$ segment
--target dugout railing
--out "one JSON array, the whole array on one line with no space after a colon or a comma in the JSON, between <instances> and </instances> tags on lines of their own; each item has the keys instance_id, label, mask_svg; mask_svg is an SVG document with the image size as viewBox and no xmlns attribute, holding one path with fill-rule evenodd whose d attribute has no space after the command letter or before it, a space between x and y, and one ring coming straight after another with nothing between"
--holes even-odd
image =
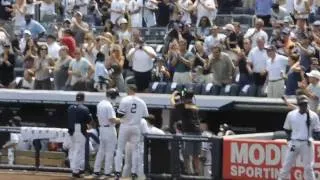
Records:
<instances>
[{"instance_id":1,"label":"dugout railing","mask_svg":"<svg viewBox=\"0 0 320 180\"><path fill-rule=\"evenodd\" d=\"M213 180L222 180L222 153L223 139L220 137L211 137L209 138L200 136L186 135L152 135L148 134L144 136L144 172L147 180L174 179L191 179L195 180L199 179L204 180L208 179ZM211 174L210 176L204 176L203 171L196 175L191 175L185 171L186 169L182 160L184 148L185 143L200 143L200 145L203 143L208 143L209 145L212 159L210 164L206 164L202 161L201 170L203 170L205 166L210 166Z\"/></svg>"}]
</instances>

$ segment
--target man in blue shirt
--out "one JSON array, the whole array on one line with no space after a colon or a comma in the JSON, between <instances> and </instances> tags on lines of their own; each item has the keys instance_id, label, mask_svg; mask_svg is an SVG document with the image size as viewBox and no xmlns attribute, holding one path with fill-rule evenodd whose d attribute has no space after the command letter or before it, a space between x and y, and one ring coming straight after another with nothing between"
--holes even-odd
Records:
<instances>
[{"instance_id":1,"label":"man in blue shirt","mask_svg":"<svg viewBox=\"0 0 320 180\"><path fill-rule=\"evenodd\" d=\"M264 25L270 27L271 25L270 21L271 15L272 10L273 0L256 0L255 15L256 13L257 18L259 18L263 19L264 23Z\"/></svg>"},{"instance_id":2,"label":"man in blue shirt","mask_svg":"<svg viewBox=\"0 0 320 180\"><path fill-rule=\"evenodd\" d=\"M32 15L26 14L25 17L26 24L25 29L29 30L31 32L33 40L34 39L41 38L46 33L46 29L37 21L33 19L32 20Z\"/></svg>"}]
</instances>

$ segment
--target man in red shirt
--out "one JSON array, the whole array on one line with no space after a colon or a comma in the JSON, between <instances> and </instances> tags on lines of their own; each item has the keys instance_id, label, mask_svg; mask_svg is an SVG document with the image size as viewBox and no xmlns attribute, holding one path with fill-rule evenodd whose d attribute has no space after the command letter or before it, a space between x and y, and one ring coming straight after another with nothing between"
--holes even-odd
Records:
<instances>
[{"instance_id":1,"label":"man in red shirt","mask_svg":"<svg viewBox=\"0 0 320 180\"><path fill-rule=\"evenodd\" d=\"M69 54L73 59L74 57L74 55L76 47L76 42L73 36L73 34L71 30L70 29L66 29L65 31L64 29L63 36L60 41L61 45L64 45L68 47L69 49Z\"/></svg>"}]
</instances>

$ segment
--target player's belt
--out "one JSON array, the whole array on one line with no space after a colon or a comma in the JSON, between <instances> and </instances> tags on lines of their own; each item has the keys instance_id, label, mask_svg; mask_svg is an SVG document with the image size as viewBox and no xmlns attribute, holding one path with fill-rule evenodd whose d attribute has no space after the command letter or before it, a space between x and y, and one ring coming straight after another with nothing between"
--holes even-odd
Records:
<instances>
[{"instance_id":1,"label":"player's belt","mask_svg":"<svg viewBox=\"0 0 320 180\"><path fill-rule=\"evenodd\" d=\"M283 80L283 78L279 79L273 80L269 80L269 82L275 82Z\"/></svg>"},{"instance_id":2,"label":"player's belt","mask_svg":"<svg viewBox=\"0 0 320 180\"><path fill-rule=\"evenodd\" d=\"M308 141L310 140L297 139L291 139L294 141Z\"/></svg>"},{"instance_id":3,"label":"player's belt","mask_svg":"<svg viewBox=\"0 0 320 180\"><path fill-rule=\"evenodd\" d=\"M110 125L105 125L102 127L110 127Z\"/></svg>"}]
</instances>

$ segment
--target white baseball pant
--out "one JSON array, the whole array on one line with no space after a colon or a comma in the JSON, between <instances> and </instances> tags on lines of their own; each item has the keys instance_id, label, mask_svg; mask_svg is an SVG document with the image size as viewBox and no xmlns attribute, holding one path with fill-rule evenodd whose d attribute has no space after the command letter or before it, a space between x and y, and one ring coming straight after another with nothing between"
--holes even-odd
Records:
<instances>
[{"instance_id":1,"label":"white baseball pant","mask_svg":"<svg viewBox=\"0 0 320 180\"><path fill-rule=\"evenodd\" d=\"M211 177L212 171L211 172L212 168L211 170L212 161L211 152L210 150L206 150L205 153L206 160L203 165L203 175L206 177Z\"/></svg>"},{"instance_id":2,"label":"white baseball pant","mask_svg":"<svg viewBox=\"0 0 320 180\"><path fill-rule=\"evenodd\" d=\"M133 173L137 174L138 172L139 152L139 143L141 134L140 129L140 125L131 125L121 124L119 130L119 135L117 144L117 148L115 160L115 168L116 172L121 172L122 167L123 155L127 142L130 142L132 145L132 156L131 173Z\"/></svg>"},{"instance_id":3,"label":"white baseball pant","mask_svg":"<svg viewBox=\"0 0 320 180\"><path fill-rule=\"evenodd\" d=\"M85 136L81 133L81 125L79 124L75 124L75 130L73 136L71 137L72 143L72 147L69 151L70 154L71 152L70 166L73 173L79 173L79 171L84 170L85 166L85 146L86 140Z\"/></svg>"},{"instance_id":4,"label":"white baseball pant","mask_svg":"<svg viewBox=\"0 0 320 180\"><path fill-rule=\"evenodd\" d=\"M283 167L280 171L279 178L279 180L288 179L290 179L290 172L292 167L295 163L298 155L302 156L301 157L304 169L304 179L307 180L315 180L315 176L313 168L314 158L314 147L312 143L307 141L302 141L292 140L288 142L288 148Z\"/></svg>"},{"instance_id":5,"label":"white baseball pant","mask_svg":"<svg viewBox=\"0 0 320 180\"><path fill-rule=\"evenodd\" d=\"M125 177L129 177L131 173L132 165L132 144L129 142L128 142L125 149L125 163L123 169L122 176ZM143 155L144 149L144 145L142 141L140 144L139 142L139 152L137 172L138 176L144 176L144 164L143 159L144 153Z\"/></svg>"},{"instance_id":6,"label":"white baseball pant","mask_svg":"<svg viewBox=\"0 0 320 180\"><path fill-rule=\"evenodd\" d=\"M101 170L101 166L104 159L105 166L104 164L104 172L105 174L109 174L112 172L113 168L113 158L116 146L117 140L117 135L116 128L113 126L109 126L111 127L100 127L100 135L99 140L100 138L100 143L98 151L96 157L94 167L94 172L100 172Z\"/></svg>"}]
</instances>

